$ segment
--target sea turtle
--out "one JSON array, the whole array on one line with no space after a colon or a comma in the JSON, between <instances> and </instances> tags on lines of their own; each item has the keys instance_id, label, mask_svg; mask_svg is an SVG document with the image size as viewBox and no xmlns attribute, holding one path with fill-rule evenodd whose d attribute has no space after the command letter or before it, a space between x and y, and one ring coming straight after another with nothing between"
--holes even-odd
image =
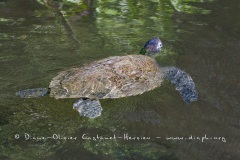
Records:
<instances>
[{"instance_id":1,"label":"sea turtle","mask_svg":"<svg viewBox=\"0 0 240 160\"><path fill-rule=\"evenodd\" d=\"M198 99L198 95L192 78L185 72L175 67L160 67L156 61L151 56L156 54L161 51L162 43L159 38L153 38L147 42L140 52L146 55L137 54L122 56L114 56L93 62L87 65L80 67L75 67L61 72L55 77L51 81L48 89L44 88L29 89L17 92L16 95L25 98L38 97L48 95L57 99L62 98L80 98L73 104L73 108L77 110L83 116L94 118L101 115L102 108L99 99L112 98L117 98L138 95L160 86L165 77L168 79L176 86L176 90L178 90L187 104Z\"/></svg>"}]
</instances>

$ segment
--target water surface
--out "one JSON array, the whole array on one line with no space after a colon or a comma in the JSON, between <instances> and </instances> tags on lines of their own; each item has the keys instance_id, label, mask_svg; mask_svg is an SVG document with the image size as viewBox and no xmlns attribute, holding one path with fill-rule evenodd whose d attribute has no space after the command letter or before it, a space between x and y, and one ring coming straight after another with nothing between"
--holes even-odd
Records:
<instances>
[{"instance_id":1,"label":"water surface","mask_svg":"<svg viewBox=\"0 0 240 160\"><path fill-rule=\"evenodd\" d=\"M0 2L0 101L1 119L0 136L1 141L0 159L78 159L91 160L95 159L104 160L125 160L130 159L145 160L158 159L173 160L209 159L213 160L226 159L236 160L240 158L240 109L239 100L240 96L239 73L240 28L239 15L240 2L236 0L227 1L221 0L194 0L188 1L172 0L130 1L126 0L72 1L57 1L56 4L63 3L63 8L54 7L53 3L45 4L41 0L37 1L24 0L14 1L5 0ZM185 104L180 95L169 82L165 81L161 87L141 95L112 100L112 99L100 100L103 107L102 116L93 120L79 116L77 111L71 109L75 99L67 99L57 100L47 97L32 99L22 99L15 96L16 92L23 89L41 87L47 87L52 78L61 70L83 65L102 58L118 55L137 54L146 41L157 36L163 41L164 49L161 55L156 58L161 66L176 66L184 70L193 77L200 97L198 101L189 105ZM101 136L113 139L93 140ZM128 137L135 137L135 141L126 138ZM173 141L171 137L178 138Z\"/></svg>"}]
</instances>

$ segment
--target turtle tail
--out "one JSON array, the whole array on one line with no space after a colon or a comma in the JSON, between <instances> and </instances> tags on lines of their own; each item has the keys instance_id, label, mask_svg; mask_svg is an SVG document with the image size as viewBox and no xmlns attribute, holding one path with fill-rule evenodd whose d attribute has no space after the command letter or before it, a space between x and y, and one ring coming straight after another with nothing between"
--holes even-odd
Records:
<instances>
[{"instance_id":1,"label":"turtle tail","mask_svg":"<svg viewBox=\"0 0 240 160\"><path fill-rule=\"evenodd\" d=\"M36 88L32 89L28 89L19 91L16 93L16 96L20 96L22 98L32 98L41 97L49 95L50 91L50 88Z\"/></svg>"},{"instance_id":2,"label":"turtle tail","mask_svg":"<svg viewBox=\"0 0 240 160\"><path fill-rule=\"evenodd\" d=\"M192 102L197 100L198 98L198 94L195 88L195 85L192 78L187 73L176 67L164 67L164 69L166 73L166 78L171 81L171 83L175 85L177 90L179 91L184 101L188 104Z\"/></svg>"}]
</instances>

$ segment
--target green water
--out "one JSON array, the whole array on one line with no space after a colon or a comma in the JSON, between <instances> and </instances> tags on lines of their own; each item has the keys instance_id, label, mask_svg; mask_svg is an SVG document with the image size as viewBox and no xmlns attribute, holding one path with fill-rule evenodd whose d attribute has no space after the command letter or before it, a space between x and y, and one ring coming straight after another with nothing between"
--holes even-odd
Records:
<instances>
[{"instance_id":1,"label":"green water","mask_svg":"<svg viewBox=\"0 0 240 160\"><path fill-rule=\"evenodd\" d=\"M239 53L240 47L240 2L236 0L227 1L221 0L182 0L152 0L146 1L128 0L70 1L58 0L57 5L61 2L65 5L59 10L45 4L40 0L18 0L14 1L2 0L0 4L0 141L0 159L12 160L41 159L122 160L220 160L235 160L240 159L240 103L240 85L239 81L240 63ZM146 41L157 36L162 40L164 49L161 55L156 58L161 66L176 66L184 70L192 76L199 94L199 100L189 105L185 104L180 95L169 82L165 81L161 87L141 95L112 100L112 99L101 100L103 111L101 117L94 119L90 119L79 116L77 111L71 109L75 99L67 99L57 100L47 97L32 99L22 99L15 96L16 92L23 89L41 87L48 87L50 81L59 71L76 66L81 66L92 61L111 56L138 53ZM182 140L173 140L169 137L182 138ZM100 136L113 139L100 139ZM136 139L127 139L127 135ZM208 139L204 139L205 135Z\"/></svg>"}]
</instances>

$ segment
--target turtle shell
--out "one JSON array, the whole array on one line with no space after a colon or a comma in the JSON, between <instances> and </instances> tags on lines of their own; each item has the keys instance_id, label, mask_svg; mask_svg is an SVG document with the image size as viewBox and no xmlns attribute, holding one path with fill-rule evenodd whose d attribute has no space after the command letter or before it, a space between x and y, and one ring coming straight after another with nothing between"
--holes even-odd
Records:
<instances>
[{"instance_id":1,"label":"turtle shell","mask_svg":"<svg viewBox=\"0 0 240 160\"><path fill-rule=\"evenodd\" d=\"M125 56L115 56L96 61L82 67L77 67L67 70L61 72L55 77L52 80L49 87L51 89L50 96L57 98L79 98L81 97L103 99L106 98L117 98L136 95L141 94L144 92L151 90L161 85L163 79L163 75L160 71L160 68L155 60L147 56L141 55L129 55Z\"/></svg>"}]
</instances>

